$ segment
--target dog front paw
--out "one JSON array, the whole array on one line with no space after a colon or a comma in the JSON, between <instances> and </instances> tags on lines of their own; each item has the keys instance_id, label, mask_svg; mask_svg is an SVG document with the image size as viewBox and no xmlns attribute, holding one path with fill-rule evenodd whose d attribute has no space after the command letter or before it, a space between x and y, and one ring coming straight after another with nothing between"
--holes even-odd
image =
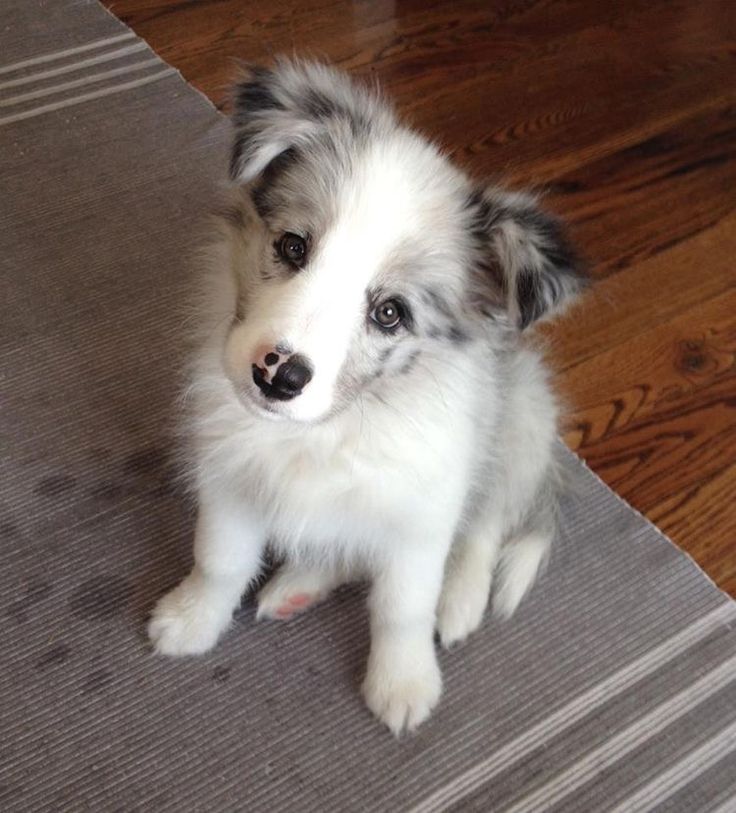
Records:
<instances>
[{"instance_id":1,"label":"dog front paw","mask_svg":"<svg viewBox=\"0 0 736 813\"><path fill-rule=\"evenodd\" d=\"M442 688L441 674L433 652L431 658L424 658L413 663L393 664L383 658L370 662L362 688L362 692L367 706L378 719L388 726L397 737L405 730L411 731L428 718L439 700Z\"/></svg>"},{"instance_id":2,"label":"dog front paw","mask_svg":"<svg viewBox=\"0 0 736 813\"><path fill-rule=\"evenodd\" d=\"M165 595L157 604L152 614L148 627L148 635L157 653L169 656L181 656L202 654L210 650L229 625L232 615L232 609L230 604L225 605L212 596L210 592L203 588L193 576L189 576L178 586Z\"/></svg>"}]
</instances>

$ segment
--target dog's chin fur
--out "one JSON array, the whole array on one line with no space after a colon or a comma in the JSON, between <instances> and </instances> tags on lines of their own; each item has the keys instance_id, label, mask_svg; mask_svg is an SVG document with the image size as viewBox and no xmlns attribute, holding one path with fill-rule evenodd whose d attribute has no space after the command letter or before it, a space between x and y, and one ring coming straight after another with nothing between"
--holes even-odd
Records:
<instances>
[{"instance_id":1,"label":"dog's chin fur","mask_svg":"<svg viewBox=\"0 0 736 813\"><path fill-rule=\"evenodd\" d=\"M340 410L335 407L323 414L308 418L299 418L291 415L281 407L274 405L267 400L256 395L252 395L248 393L238 392L237 386L233 385L240 402L246 410L256 417L268 421L281 423L289 422L302 427L306 427L328 421L336 415Z\"/></svg>"},{"instance_id":2,"label":"dog's chin fur","mask_svg":"<svg viewBox=\"0 0 736 813\"><path fill-rule=\"evenodd\" d=\"M559 488L555 457L557 411L540 355L524 341L525 328L564 309L585 283L560 225L526 195L476 186L429 143L400 125L386 102L327 67L308 63L280 62L274 70L254 69L236 89L231 189L208 251L198 326L201 332L188 391L189 464L200 502L192 573L157 605L148 630L158 652L173 655L200 653L212 647L227 627L241 594L259 572L266 543L286 563L259 596L259 618L285 618L351 579L370 579L371 650L363 691L368 707L396 733L423 722L439 699L441 682L432 640L435 629L445 646L461 641L481 624L490 594L497 614L510 616L532 584L554 534ZM269 403L250 378L260 348L286 346L308 359L314 376L294 399ZM302 235L310 252L303 268L290 267L278 253L283 233ZM375 325L375 306L388 297L401 303L402 324L388 332Z\"/></svg>"}]
</instances>

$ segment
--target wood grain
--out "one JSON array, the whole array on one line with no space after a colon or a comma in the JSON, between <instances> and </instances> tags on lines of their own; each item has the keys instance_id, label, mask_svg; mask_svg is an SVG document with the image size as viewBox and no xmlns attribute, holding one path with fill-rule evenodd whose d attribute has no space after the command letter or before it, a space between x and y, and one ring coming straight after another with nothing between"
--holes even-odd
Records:
<instances>
[{"instance_id":1,"label":"wood grain","mask_svg":"<svg viewBox=\"0 0 736 813\"><path fill-rule=\"evenodd\" d=\"M416 0L317 0L300 4L283 0L116 0L110 8L222 109L236 59L263 63L280 53L316 56L337 63L355 75L379 79L403 115L434 138L471 172L516 185L532 185L546 191L548 205L569 219L575 239L589 259L598 285L566 320L542 330L568 410L565 438L600 476L690 553L720 586L736 595L736 188L736 11L732 0L622 0L616 4L586 0L522 0L439 2Z\"/></svg>"}]
</instances>

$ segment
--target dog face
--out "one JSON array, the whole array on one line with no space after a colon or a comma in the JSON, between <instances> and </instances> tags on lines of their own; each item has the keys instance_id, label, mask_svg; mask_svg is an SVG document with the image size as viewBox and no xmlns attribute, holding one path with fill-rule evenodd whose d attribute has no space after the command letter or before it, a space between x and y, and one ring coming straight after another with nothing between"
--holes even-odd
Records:
<instances>
[{"instance_id":1,"label":"dog face","mask_svg":"<svg viewBox=\"0 0 736 813\"><path fill-rule=\"evenodd\" d=\"M273 72L257 68L237 89L234 119L236 134L230 174L240 196L238 217L231 218L231 239L243 249L232 253L238 300L225 354L227 372L242 401L263 414L306 422L323 420L365 393L403 385L406 377L430 354L462 352L465 344L486 338L489 330L523 329L567 300L582 284L560 227L524 196L477 189L429 143L397 124L391 111L379 98L322 65L282 62Z\"/></svg>"}]
</instances>

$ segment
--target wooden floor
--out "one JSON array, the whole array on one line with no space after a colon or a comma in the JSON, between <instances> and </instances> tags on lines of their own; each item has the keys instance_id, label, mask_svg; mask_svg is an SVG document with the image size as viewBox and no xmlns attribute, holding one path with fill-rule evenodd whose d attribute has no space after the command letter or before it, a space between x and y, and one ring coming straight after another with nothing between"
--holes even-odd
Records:
<instances>
[{"instance_id":1,"label":"wooden floor","mask_svg":"<svg viewBox=\"0 0 736 813\"><path fill-rule=\"evenodd\" d=\"M608 484L686 549L723 588L736 595L736 56L736 3L732 0L514 0L434 3L421 0L317 0L308 3L277 0L115 0L110 8L221 108L235 58L264 63L277 53L326 57L357 76L377 77L410 121L438 139L466 169L516 185L533 185L548 190L548 206L567 217L598 281L594 294L570 318L546 331L561 390L569 404L566 440Z\"/></svg>"}]
</instances>

